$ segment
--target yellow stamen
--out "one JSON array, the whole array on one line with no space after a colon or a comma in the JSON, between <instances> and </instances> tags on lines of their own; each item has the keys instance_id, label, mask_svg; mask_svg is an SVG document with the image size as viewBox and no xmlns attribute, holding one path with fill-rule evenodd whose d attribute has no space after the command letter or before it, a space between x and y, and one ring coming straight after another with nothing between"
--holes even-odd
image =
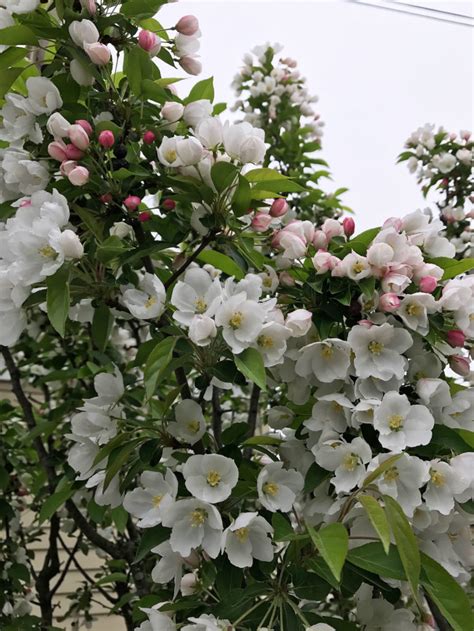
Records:
<instances>
[{"instance_id":1,"label":"yellow stamen","mask_svg":"<svg viewBox=\"0 0 474 631\"><path fill-rule=\"evenodd\" d=\"M229 324L232 329L238 329L241 325L243 320L243 316L242 312L238 311L237 311L235 312L234 312L229 320Z\"/></svg>"},{"instance_id":2,"label":"yellow stamen","mask_svg":"<svg viewBox=\"0 0 474 631\"><path fill-rule=\"evenodd\" d=\"M198 420L192 420L187 423L187 428L191 433L195 434L199 431L200 427L200 424Z\"/></svg>"},{"instance_id":3,"label":"yellow stamen","mask_svg":"<svg viewBox=\"0 0 474 631\"><path fill-rule=\"evenodd\" d=\"M152 306L157 302L157 300L155 296L149 296L147 300L145 302L144 307L148 309Z\"/></svg>"},{"instance_id":4,"label":"yellow stamen","mask_svg":"<svg viewBox=\"0 0 474 631\"><path fill-rule=\"evenodd\" d=\"M365 267L362 262L358 262L353 265L352 270L354 274L357 274L363 271L364 271Z\"/></svg>"},{"instance_id":5,"label":"yellow stamen","mask_svg":"<svg viewBox=\"0 0 474 631\"><path fill-rule=\"evenodd\" d=\"M445 476L440 472L434 469L431 469L430 474L430 478L432 483L437 487L441 487L445 485L446 479L445 481Z\"/></svg>"},{"instance_id":6,"label":"yellow stamen","mask_svg":"<svg viewBox=\"0 0 474 631\"><path fill-rule=\"evenodd\" d=\"M204 523L208 516L207 511L201 508L198 508L191 512L191 523L192 527L196 527L200 526Z\"/></svg>"},{"instance_id":7,"label":"yellow stamen","mask_svg":"<svg viewBox=\"0 0 474 631\"><path fill-rule=\"evenodd\" d=\"M384 480L389 481L389 482L397 480L399 477L399 472L397 468L395 467L391 467L391 468L387 470L384 474Z\"/></svg>"},{"instance_id":8,"label":"yellow stamen","mask_svg":"<svg viewBox=\"0 0 474 631\"><path fill-rule=\"evenodd\" d=\"M346 470L350 471L354 471L358 465L359 463L359 458L356 454L352 453L345 455L343 462L343 465Z\"/></svg>"},{"instance_id":9,"label":"yellow stamen","mask_svg":"<svg viewBox=\"0 0 474 631\"><path fill-rule=\"evenodd\" d=\"M372 354L379 355L385 346L381 343L376 341L371 341L368 345L368 349Z\"/></svg>"},{"instance_id":10,"label":"yellow stamen","mask_svg":"<svg viewBox=\"0 0 474 631\"><path fill-rule=\"evenodd\" d=\"M389 428L393 431L400 431L400 429L402 429L404 420L403 416L396 414L389 417Z\"/></svg>"},{"instance_id":11,"label":"yellow stamen","mask_svg":"<svg viewBox=\"0 0 474 631\"><path fill-rule=\"evenodd\" d=\"M410 316L417 316L421 315L422 311L422 307L419 305L411 303L406 308L406 313Z\"/></svg>"},{"instance_id":12,"label":"yellow stamen","mask_svg":"<svg viewBox=\"0 0 474 631\"><path fill-rule=\"evenodd\" d=\"M245 542L248 538L249 531L247 527L243 527L234 531L234 535L238 538L241 543Z\"/></svg>"},{"instance_id":13,"label":"yellow stamen","mask_svg":"<svg viewBox=\"0 0 474 631\"><path fill-rule=\"evenodd\" d=\"M214 488L215 487L219 484L221 480L221 476L217 471L213 470L212 470L208 472L207 477L207 481L208 485Z\"/></svg>"},{"instance_id":14,"label":"yellow stamen","mask_svg":"<svg viewBox=\"0 0 474 631\"><path fill-rule=\"evenodd\" d=\"M278 493L279 487L279 485L274 482L267 482L263 485L262 489L265 494L269 495L274 496Z\"/></svg>"},{"instance_id":15,"label":"yellow stamen","mask_svg":"<svg viewBox=\"0 0 474 631\"><path fill-rule=\"evenodd\" d=\"M273 339L269 336L262 334L257 339L257 343L261 348L265 349L269 349L273 347L274 343Z\"/></svg>"},{"instance_id":16,"label":"yellow stamen","mask_svg":"<svg viewBox=\"0 0 474 631\"><path fill-rule=\"evenodd\" d=\"M57 252L49 245L39 248L38 252L44 257L53 259L57 257Z\"/></svg>"},{"instance_id":17,"label":"yellow stamen","mask_svg":"<svg viewBox=\"0 0 474 631\"><path fill-rule=\"evenodd\" d=\"M154 495L152 499L152 503L155 508L158 508L162 500L163 496L164 495Z\"/></svg>"},{"instance_id":18,"label":"yellow stamen","mask_svg":"<svg viewBox=\"0 0 474 631\"><path fill-rule=\"evenodd\" d=\"M331 358L334 352L334 351L331 345L327 344L326 344L324 345L323 346L322 351L321 351L324 358L327 359Z\"/></svg>"},{"instance_id":19,"label":"yellow stamen","mask_svg":"<svg viewBox=\"0 0 474 631\"><path fill-rule=\"evenodd\" d=\"M205 310L206 312L208 306L206 302L202 298L198 298L195 302L196 313L201 314L205 313Z\"/></svg>"},{"instance_id":20,"label":"yellow stamen","mask_svg":"<svg viewBox=\"0 0 474 631\"><path fill-rule=\"evenodd\" d=\"M169 149L164 155L166 161L170 163L174 162L177 158L177 153L175 150Z\"/></svg>"}]
</instances>

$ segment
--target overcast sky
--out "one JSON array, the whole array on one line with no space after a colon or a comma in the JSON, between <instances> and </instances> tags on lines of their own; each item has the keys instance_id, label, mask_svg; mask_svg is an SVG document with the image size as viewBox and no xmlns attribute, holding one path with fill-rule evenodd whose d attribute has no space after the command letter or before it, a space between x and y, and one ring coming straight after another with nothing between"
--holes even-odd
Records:
<instances>
[{"instance_id":1,"label":"overcast sky","mask_svg":"<svg viewBox=\"0 0 474 631\"><path fill-rule=\"evenodd\" d=\"M355 210L359 230L378 224L386 217L403 214L425 205L414 178L403 165L395 165L396 158L410 132L426 122L442 125L450 130L473 129L473 29L466 27L337 0L315 0L283 2L260 0L243 1L227 0L206 1L188 0L165 6L159 15L164 26L172 26L180 16L191 13L198 17L201 23L203 72L200 78L215 76L216 101L235 101L229 85L240 64L243 54L254 46L268 41L281 43L286 47L282 53L298 60L301 72L307 77L310 91L320 97L317 107L326 124L322 155L330 164L334 178L334 186L347 186L350 190L344 197L346 203ZM412 2L445 10L470 14L472 2L428 2ZM182 89L184 95L194 80L190 79Z\"/></svg>"}]
</instances>

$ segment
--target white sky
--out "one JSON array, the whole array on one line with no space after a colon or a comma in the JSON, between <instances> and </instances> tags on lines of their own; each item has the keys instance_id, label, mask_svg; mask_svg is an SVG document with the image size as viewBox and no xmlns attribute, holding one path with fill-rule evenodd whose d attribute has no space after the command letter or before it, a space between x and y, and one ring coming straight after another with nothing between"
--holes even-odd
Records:
<instances>
[{"instance_id":1,"label":"white sky","mask_svg":"<svg viewBox=\"0 0 474 631\"><path fill-rule=\"evenodd\" d=\"M321 156L328 160L334 177L334 187L347 186L350 190L344 197L345 202L355 210L358 230L380 224L385 217L404 214L425 205L414 178L403 165L395 165L396 158L410 132L428 121L455 131L473 128L473 29L466 27L337 0L278 1L274 0L220 0L210 1L188 0L165 6L159 16L163 25L169 27L183 15L192 13L199 18L202 32L201 49L203 72L199 79L214 75L217 101L234 102L229 85L240 65L243 54L254 46L269 41L285 44L283 54L296 59L312 93L321 97L316 106L326 124ZM470 2L416 2L412 3L469 15L474 5ZM189 79L180 91L186 93L194 79Z\"/></svg>"}]
</instances>

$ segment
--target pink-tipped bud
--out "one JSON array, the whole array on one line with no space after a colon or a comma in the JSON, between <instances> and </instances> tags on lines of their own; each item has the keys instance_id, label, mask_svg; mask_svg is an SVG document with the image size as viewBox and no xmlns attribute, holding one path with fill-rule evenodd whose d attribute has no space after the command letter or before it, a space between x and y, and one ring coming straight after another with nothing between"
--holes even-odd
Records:
<instances>
[{"instance_id":1,"label":"pink-tipped bud","mask_svg":"<svg viewBox=\"0 0 474 631\"><path fill-rule=\"evenodd\" d=\"M396 294L392 292L388 292L381 295L380 297L378 306L379 310L386 312L391 312L395 310L399 307L401 302L399 298Z\"/></svg>"},{"instance_id":2,"label":"pink-tipped bud","mask_svg":"<svg viewBox=\"0 0 474 631\"><path fill-rule=\"evenodd\" d=\"M372 321L365 319L363 319L358 321L358 325L363 326L366 328L370 328L373 326L373 322L370 322Z\"/></svg>"},{"instance_id":3,"label":"pink-tipped bud","mask_svg":"<svg viewBox=\"0 0 474 631\"><path fill-rule=\"evenodd\" d=\"M108 193L104 194L99 197L100 201L104 204L108 204L112 202L113 201L113 197L111 193Z\"/></svg>"},{"instance_id":4,"label":"pink-tipped bud","mask_svg":"<svg viewBox=\"0 0 474 631\"><path fill-rule=\"evenodd\" d=\"M466 377L470 376L470 364L469 360L465 357L460 355L451 355L449 358L449 364L452 370L461 376Z\"/></svg>"},{"instance_id":5,"label":"pink-tipped bud","mask_svg":"<svg viewBox=\"0 0 474 631\"><path fill-rule=\"evenodd\" d=\"M290 287L295 285L295 280L288 272L284 271L280 273L279 277L279 281L281 285L285 286Z\"/></svg>"},{"instance_id":6,"label":"pink-tipped bud","mask_svg":"<svg viewBox=\"0 0 474 631\"><path fill-rule=\"evenodd\" d=\"M80 3L83 8L87 11L88 11L90 15L95 15L95 14L97 10L97 6L94 0L80 0Z\"/></svg>"},{"instance_id":7,"label":"pink-tipped bud","mask_svg":"<svg viewBox=\"0 0 474 631\"><path fill-rule=\"evenodd\" d=\"M168 211L172 211L176 207L176 203L173 199L167 198L162 201L161 205L163 210Z\"/></svg>"},{"instance_id":8,"label":"pink-tipped bud","mask_svg":"<svg viewBox=\"0 0 474 631\"><path fill-rule=\"evenodd\" d=\"M354 234L355 230L355 223L353 218L351 217L345 217L342 222L344 233L346 237L350 237Z\"/></svg>"},{"instance_id":9,"label":"pink-tipped bud","mask_svg":"<svg viewBox=\"0 0 474 631\"><path fill-rule=\"evenodd\" d=\"M271 206L269 213L272 217L280 217L286 214L289 208L289 207L285 199L281 198L274 200Z\"/></svg>"},{"instance_id":10,"label":"pink-tipped bud","mask_svg":"<svg viewBox=\"0 0 474 631\"><path fill-rule=\"evenodd\" d=\"M326 249L328 245L328 240L325 234L322 230L316 230L314 234L312 242L316 249L318 250L322 249Z\"/></svg>"},{"instance_id":11,"label":"pink-tipped bud","mask_svg":"<svg viewBox=\"0 0 474 631\"><path fill-rule=\"evenodd\" d=\"M87 54L92 62L96 65L105 65L109 62L111 57L111 53L109 49L106 45L97 42L89 44L88 43L84 44L84 49Z\"/></svg>"},{"instance_id":12,"label":"pink-tipped bud","mask_svg":"<svg viewBox=\"0 0 474 631\"><path fill-rule=\"evenodd\" d=\"M67 148L65 144L61 141L54 141L48 144L48 154L54 159L60 162L66 161L67 157L67 151L66 153Z\"/></svg>"},{"instance_id":13,"label":"pink-tipped bud","mask_svg":"<svg viewBox=\"0 0 474 631\"><path fill-rule=\"evenodd\" d=\"M82 119L75 120L75 124L80 125L88 135L89 136L91 136L93 132L93 129L90 123L86 120Z\"/></svg>"},{"instance_id":14,"label":"pink-tipped bud","mask_svg":"<svg viewBox=\"0 0 474 631\"><path fill-rule=\"evenodd\" d=\"M202 70L202 65L200 61L194 56L190 55L185 55L179 60L179 64L180 64L184 71L191 75L195 76L200 74Z\"/></svg>"},{"instance_id":15,"label":"pink-tipped bud","mask_svg":"<svg viewBox=\"0 0 474 631\"><path fill-rule=\"evenodd\" d=\"M31 199L26 199L22 201L21 201L19 206L23 208L23 207L27 207L32 205Z\"/></svg>"},{"instance_id":16,"label":"pink-tipped bud","mask_svg":"<svg viewBox=\"0 0 474 631\"><path fill-rule=\"evenodd\" d=\"M68 177L69 173L78 166L77 162L73 160L67 160L63 162L62 162L60 166L60 172L64 177Z\"/></svg>"},{"instance_id":17,"label":"pink-tipped bud","mask_svg":"<svg viewBox=\"0 0 474 631\"><path fill-rule=\"evenodd\" d=\"M99 144L106 149L110 149L114 144L115 142L115 138L113 132L109 130L105 130L99 133L98 140Z\"/></svg>"},{"instance_id":18,"label":"pink-tipped bud","mask_svg":"<svg viewBox=\"0 0 474 631\"><path fill-rule=\"evenodd\" d=\"M420 290L423 292L428 293L432 293L436 288L438 283L437 279L433 276L428 275L420 279L419 284Z\"/></svg>"},{"instance_id":19,"label":"pink-tipped bud","mask_svg":"<svg viewBox=\"0 0 474 631\"><path fill-rule=\"evenodd\" d=\"M257 213L253 218L251 222L251 226L254 231L259 232L264 232L268 229L270 224L271 224L272 218L271 216L265 213Z\"/></svg>"},{"instance_id":20,"label":"pink-tipped bud","mask_svg":"<svg viewBox=\"0 0 474 631\"><path fill-rule=\"evenodd\" d=\"M149 221L152 217L152 213L149 211L143 211L138 214L138 220L143 223Z\"/></svg>"},{"instance_id":21,"label":"pink-tipped bud","mask_svg":"<svg viewBox=\"0 0 474 631\"><path fill-rule=\"evenodd\" d=\"M130 195L122 202L129 211L135 211L139 206L141 202L141 198L137 196Z\"/></svg>"},{"instance_id":22,"label":"pink-tipped bud","mask_svg":"<svg viewBox=\"0 0 474 631\"><path fill-rule=\"evenodd\" d=\"M466 141L468 141L469 140L471 136L471 132L467 130L462 130L460 133L462 139Z\"/></svg>"},{"instance_id":23,"label":"pink-tipped bud","mask_svg":"<svg viewBox=\"0 0 474 631\"><path fill-rule=\"evenodd\" d=\"M159 37L154 33L150 31L146 30L141 30L138 36L138 43L141 48L152 55L156 55L159 51L161 47L161 41Z\"/></svg>"},{"instance_id":24,"label":"pink-tipped bud","mask_svg":"<svg viewBox=\"0 0 474 631\"><path fill-rule=\"evenodd\" d=\"M153 131L147 130L143 135L143 142L148 145L151 145L155 141L156 137L155 133Z\"/></svg>"},{"instance_id":25,"label":"pink-tipped bud","mask_svg":"<svg viewBox=\"0 0 474 631\"><path fill-rule=\"evenodd\" d=\"M68 178L71 183L75 186L83 186L88 182L89 178L89 173L88 169L82 166L77 166L71 170L68 174Z\"/></svg>"},{"instance_id":26,"label":"pink-tipped bud","mask_svg":"<svg viewBox=\"0 0 474 631\"><path fill-rule=\"evenodd\" d=\"M199 29L199 24L198 20L195 16L191 15L186 15L181 18L177 23L175 27L178 32L182 34L187 36L191 36L195 34Z\"/></svg>"},{"instance_id":27,"label":"pink-tipped bud","mask_svg":"<svg viewBox=\"0 0 474 631\"><path fill-rule=\"evenodd\" d=\"M74 124L69 127L68 132L68 136L71 141L76 147L82 151L86 150L90 142L88 134L82 126L78 124Z\"/></svg>"},{"instance_id":28,"label":"pink-tipped bud","mask_svg":"<svg viewBox=\"0 0 474 631\"><path fill-rule=\"evenodd\" d=\"M447 187L449 184L449 179L447 178L443 178L441 182L441 183L443 187Z\"/></svg>"},{"instance_id":29,"label":"pink-tipped bud","mask_svg":"<svg viewBox=\"0 0 474 631\"><path fill-rule=\"evenodd\" d=\"M68 144L66 147L66 155L68 160L78 160L80 159L84 156L84 152L79 149L78 147L73 144Z\"/></svg>"},{"instance_id":30,"label":"pink-tipped bud","mask_svg":"<svg viewBox=\"0 0 474 631\"><path fill-rule=\"evenodd\" d=\"M453 347L464 347L466 339L465 335L462 331L457 329L447 331L447 342Z\"/></svg>"}]
</instances>

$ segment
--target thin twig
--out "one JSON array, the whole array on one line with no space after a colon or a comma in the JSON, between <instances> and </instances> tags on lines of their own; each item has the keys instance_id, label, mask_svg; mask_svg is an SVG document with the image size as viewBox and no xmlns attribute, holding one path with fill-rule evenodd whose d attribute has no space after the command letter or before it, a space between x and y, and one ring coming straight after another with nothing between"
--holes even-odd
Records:
<instances>
[{"instance_id":1,"label":"thin twig","mask_svg":"<svg viewBox=\"0 0 474 631\"><path fill-rule=\"evenodd\" d=\"M214 437L218 448L222 447L222 409L220 403L220 389L214 386L212 390L212 421Z\"/></svg>"},{"instance_id":2,"label":"thin twig","mask_svg":"<svg viewBox=\"0 0 474 631\"><path fill-rule=\"evenodd\" d=\"M252 390L249 406L248 419L248 437L254 436L256 429L256 427L258 412L260 392L261 392L260 387L256 384L254 384ZM252 451L251 447L245 450L244 457L250 458Z\"/></svg>"}]
</instances>

